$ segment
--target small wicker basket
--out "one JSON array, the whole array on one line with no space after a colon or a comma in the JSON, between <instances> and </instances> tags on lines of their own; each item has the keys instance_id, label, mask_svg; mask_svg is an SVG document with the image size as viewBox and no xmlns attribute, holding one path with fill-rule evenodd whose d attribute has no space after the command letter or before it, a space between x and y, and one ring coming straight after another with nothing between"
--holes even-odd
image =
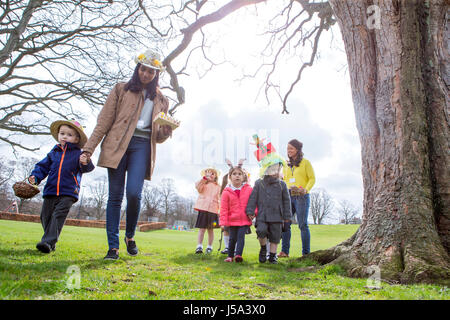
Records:
<instances>
[{"instance_id":1,"label":"small wicker basket","mask_svg":"<svg viewBox=\"0 0 450 320\"><path fill-rule=\"evenodd\" d=\"M33 185L25 181L18 181L20 182L16 182L13 186L13 189L16 196L24 199L28 199L33 197L40 192L39 188L35 185Z\"/></svg>"}]
</instances>

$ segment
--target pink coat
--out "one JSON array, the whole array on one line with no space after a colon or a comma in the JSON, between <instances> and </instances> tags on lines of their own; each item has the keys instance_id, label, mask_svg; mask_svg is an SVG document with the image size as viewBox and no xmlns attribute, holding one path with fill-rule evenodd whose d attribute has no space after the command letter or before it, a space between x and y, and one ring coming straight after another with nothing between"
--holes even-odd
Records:
<instances>
[{"instance_id":1,"label":"pink coat","mask_svg":"<svg viewBox=\"0 0 450 320\"><path fill-rule=\"evenodd\" d=\"M252 191L252 187L246 183L240 190L240 195L238 196L234 190L227 186L223 191L221 200L220 219L220 226L240 226L251 225L252 223L247 217L245 211L247 204L249 198Z\"/></svg>"},{"instance_id":2,"label":"pink coat","mask_svg":"<svg viewBox=\"0 0 450 320\"><path fill-rule=\"evenodd\" d=\"M199 193L199 196L195 204L194 209L197 210L205 211L218 214L219 210L220 200L220 191L221 187L217 183L213 182L208 182L204 179L202 179L196 183L196 187Z\"/></svg>"}]
</instances>

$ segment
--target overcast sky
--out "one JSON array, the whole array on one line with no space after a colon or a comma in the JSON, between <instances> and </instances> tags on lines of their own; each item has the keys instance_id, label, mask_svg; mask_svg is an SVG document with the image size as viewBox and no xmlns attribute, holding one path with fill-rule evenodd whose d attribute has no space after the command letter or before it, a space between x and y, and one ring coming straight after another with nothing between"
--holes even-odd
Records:
<instances>
[{"instance_id":1,"label":"overcast sky","mask_svg":"<svg viewBox=\"0 0 450 320\"><path fill-rule=\"evenodd\" d=\"M240 83L234 81L240 74L239 68L234 68L227 64L217 67L201 79L195 74L179 79L186 92L186 103L180 107L175 116L182 124L165 143L157 146L156 166L151 184L156 185L164 178L173 178L178 193L184 197L197 198L197 193L194 184L200 177L200 170L207 166L214 165L224 173L227 169L225 157L236 163L241 158L247 159L243 166L251 172L252 184L256 180L259 167L253 153L256 149L251 138L255 133L273 144L278 153L286 157L287 142L294 138L303 142L304 157L311 161L316 177L316 183L313 189L324 188L336 201L347 200L362 209L363 192L361 170L360 143L356 128L348 74L346 70L346 57L338 29L334 28L333 46L329 45L333 35L329 31L321 42L319 59L315 61L314 66L306 69L299 84L295 88L288 101L289 114L281 114L282 107L279 100L273 98L268 105L263 97L255 101L262 79L246 80ZM256 31L249 27L244 30L232 23L233 27L224 32L218 45L227 48L227 58L238 64L258 65L251 53L259 44L251 33ZM98 168L94 172L83 176L84 187L99 177L106 174L106 169ZM50 137L42 139L42 149L32 155L36 158L43 158L54 141ZM97 113L83 123L89 137L95 125ZM290 75L295 77L298 67L294 61L287 61L284 67L288 72L290 68L295 68ZM99 146L93 157L95 164L100 150ZM1 146L2 154L9 149ZM168 80L167 73L162 79Z\"/></svg>"}]
</instances>

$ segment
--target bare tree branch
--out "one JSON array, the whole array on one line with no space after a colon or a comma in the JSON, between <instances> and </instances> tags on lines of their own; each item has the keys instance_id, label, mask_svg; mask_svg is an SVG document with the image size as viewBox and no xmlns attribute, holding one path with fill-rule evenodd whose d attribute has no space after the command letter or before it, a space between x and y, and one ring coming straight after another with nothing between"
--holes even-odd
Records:
<instances>
[{"instance_id":1,"label":"bare tree branch","mask_svg":"<svg viewBox=\"0 0 450 320\"><path fill-rule=\"evenodd\" d=\"M178 102L168 111L172 115L176 112L177 107L185 102L185 93L183 88L179 84L177 74L172 67L171 62L177 57L189 46L195 33L203 27L207 25L218 21L235 11L245 6L262 2L266 0L233 0L211 13L201 17L184 29L180 30L183 35L181 42L164 60L163 63L166 67L166 69L171 78L170 83L177 94Z\"/></svg>"},{"instance_id":2,"label":"bare tree branch","mask_svg":"<svg viewBox=\"0 0 450 320\"><path fill-rule=\"evenodd\" d=\"M3 138L10 132L20 132L26 135L42 134L44 129L56 118L76 118L83 121L83 109L87 104L93 111L103 104L109 92L114 84L129 78L131 69L123 55L143 49L150 38L156 43L163 41L157 35L156 30L146 26L148 19L136 1L124 0L109 1L95 0L68 1L64 0L46 1L2 1L0 17L1 30L0 37L0 131ZM21 141L20 136L14 135L4 139L12 148L21 147L26 150L36 150Z\"/></svg>"}]
</instances>

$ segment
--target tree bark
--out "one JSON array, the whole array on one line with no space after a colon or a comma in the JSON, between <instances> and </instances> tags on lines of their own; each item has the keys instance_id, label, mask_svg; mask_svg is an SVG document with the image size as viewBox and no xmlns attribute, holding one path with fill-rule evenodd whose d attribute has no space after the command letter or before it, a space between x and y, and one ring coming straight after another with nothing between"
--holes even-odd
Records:
<instances>
[{"instance_id":1,"label":"tree bark","mask_svg":"<svg viewBox=\"0 0 450 320\"><path fill-rule=\"evenodd\" d=\"M370 266L375 265L381 269L381 279L398 281L402 283L425 282L450 282L450 200L449 109L448 87L449 83L448 50L449 27L446 14L449 8L446 0L427 1L417 0L365 1L343 0L329 0L341 29L347 54L355 114L361 145L364 192L364 203L362 223L356 234L350 239L330 249L313 253L309 255L322 263L333 263L342 265L350 276L363 277L370 275ZM374 28L368 27L368 7L374 4L378 6L381 22Z\"/></svg>"}]
</instances>

